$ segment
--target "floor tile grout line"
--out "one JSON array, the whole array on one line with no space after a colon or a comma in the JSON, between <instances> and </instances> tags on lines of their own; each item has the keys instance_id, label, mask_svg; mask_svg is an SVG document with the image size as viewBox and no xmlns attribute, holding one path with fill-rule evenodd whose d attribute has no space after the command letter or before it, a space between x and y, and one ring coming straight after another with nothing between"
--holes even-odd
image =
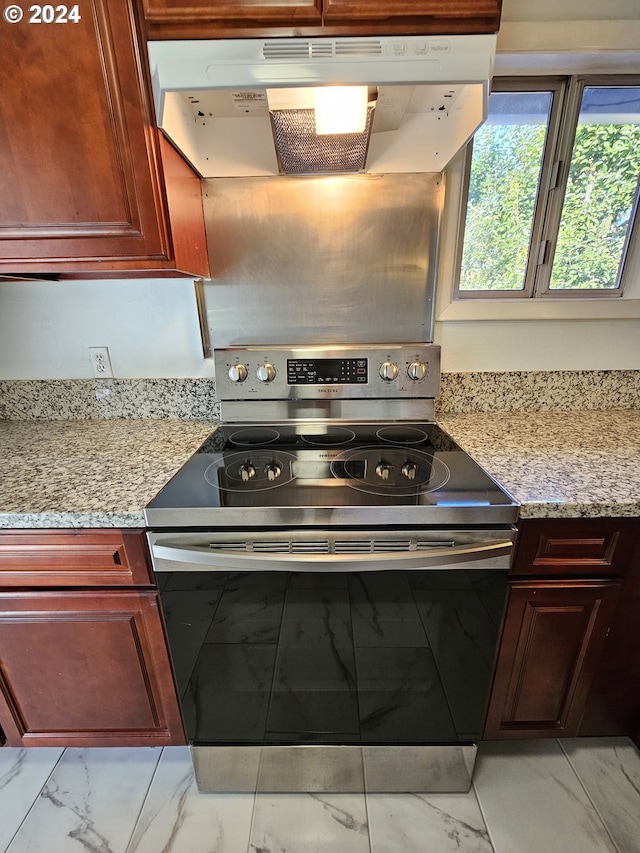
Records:
<instances>
[{"instance_id":1,"label":"floor tile grout line","mask_svg":"<svg viewBox=\"0 0 640 853\"><path fill-rule=\"evenodd\" d=\"M578 771L574 766L570 757L564 747L562 739L557 739L562 752L566 759L572 771L575 775L579 783L592 806L606 833L618 853L626 853L618 845L610 832L608 824L600 812L596 804L591 796Z\"/></svg>"},{"instance_id":2,"label":"floor tile grout line","mask_svg":"<svg viewBox=\"0 0 640 853\"><path fill-rule=\"evenodd\" d=\"M135 835L137 827L139 823L149 796L153 783L159 770L160 764L164 753L165 747L162 747L157 761L149 782L137 816L135 820L125 849L125 853L130 853L132 841Z\"/></svg>"},{"instance_id":3,"label":"floor tile grout line","mask_svg":"<svg viewBox=\"0 0 640 853\"><path fill-rule=\"evenodd\" d=\"M365 790L363 793L365 805L365 814L367 825L368 845L369 849L369 853L373 853L373 844L371 830L372 829L370 812L369 805L369 793ZM365 772L363 766L363 774Z\"/></svg>"},{"instance_id":4,"label":"floor tile grout line","mask_svg":"<svg viewBox=\"0 0 640 853\"><path fill-rule=\"evenodd\" d=\"M23 817L19 825L4 849L4 853L7 853L14 842L17 836L39 799L42 793L65 754L67 749L63 749L54 764L46 779L39 790ZM21 747L21 749L30 749L27 747Z\"/></svg>"},{"instance_id":5,"label":"floor tile grout line","mask_svg":"<svg viewBox=\"0 0 640 853\"><path fill-rule=\"evenodd\" d=\"M249 827L247 849L247 853L251 853L251 847L253 831L254 822L255 818L258 794L257 789L253 794L253 802L250 822Z\"/></svg>"},{"instance_id":6,"label":"floor tile grout line","mask_svg":"<svg viewBox=\"0 0 640 853\"><path fill-rule=\"evenodd\" d=\"M482 818L493 853L497 853L497 849L495 845L486 815L476 789L474 781L472 779L470 788L473 792L480 814Z\"/></svg>"}]
</instances>

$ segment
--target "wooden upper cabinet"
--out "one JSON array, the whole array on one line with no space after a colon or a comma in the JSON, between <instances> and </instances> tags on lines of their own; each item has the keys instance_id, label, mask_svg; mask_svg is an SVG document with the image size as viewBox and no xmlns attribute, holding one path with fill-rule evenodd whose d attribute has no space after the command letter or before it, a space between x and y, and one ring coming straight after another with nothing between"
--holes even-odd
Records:
<instances>
[{"instance_id":1,"label":"wooden upper cabinet","mask_svg":"<svg viewBox=\"0 0 640 853\"><path fill-rule=\"evenodd\" d=\"M190 2L179 0L143 0L144 13L147 21L156 23L169 22L193 23L197 22L225 27L241 24L248 26L273 25L320 25L322 17L322 0L240 0L214 3L209 0L197 0Z\"/></svg>"},{"instance_id":2,"label":"wooden upper cabinet","mask_svg":"<svg viewBox=\"0 0 640 853\"><path fill-rule=\"evenodd\" d=\"M188 3L183 0L142 0L150 38L192 38L294 36L334 36L345 35L494 33L499 29L502 0L462 0L443 2L439 0L241 0L219 3L203 0Z\"/></svg>"},{"instance_id":3,"label":"wooden upper cabinet","mask_svg":"<svg viewBox=\"0 0 640 853\"><path fill-rule=\"evenodd\" d=\"M351 23L358 22L378 22L382 24L400 25L404 23L408 27L417 27L417 32L450 33L477 33L496 32L499 28L502 0L436 0L323 0L323 17L326 24L341 22Z\"/></svg>"},{"instance_id":4,"label":"wooden upper cabinet","mask_svg":"<svg viewBox=\"0 0 640 853\"><path fill-rule=\"evenodd\" d=\"M54 274L85 273L107 277L113 272L208 274L199 178L165 142L164 149L156 129L146 63L132 0L93 0L81 6L79 22L29 24L30 10L9 31L6 22L0 64L0 273ZM188 241L181 234L182 220L187 220ZM181 201L171 210L172 195Z\"/></svg>"}]
</instances>

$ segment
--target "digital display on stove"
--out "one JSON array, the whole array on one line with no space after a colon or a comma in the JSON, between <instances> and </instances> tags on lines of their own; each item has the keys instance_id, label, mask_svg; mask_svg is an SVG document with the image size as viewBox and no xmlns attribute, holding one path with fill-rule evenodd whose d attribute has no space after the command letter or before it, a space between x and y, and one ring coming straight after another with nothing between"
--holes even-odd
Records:
<instances>
[{"instance_id":1,"label":"digital display on stove","mask_svg":"<svg viewBox=\"0 0 640 853\"><path fill-rule=\"evenodd\" d=\"M368 362L366 358L341 358L339 359L287 359L287 385L339 384L354 385L368 382Z\"/></svg>"}]
</instances>

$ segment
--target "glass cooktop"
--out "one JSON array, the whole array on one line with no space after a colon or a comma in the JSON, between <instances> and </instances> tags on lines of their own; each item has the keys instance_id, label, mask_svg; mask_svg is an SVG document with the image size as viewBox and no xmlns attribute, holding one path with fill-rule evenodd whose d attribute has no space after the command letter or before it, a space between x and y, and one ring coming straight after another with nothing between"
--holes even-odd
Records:
<instances>
[{"instance_id":1,"label":"glass cooktop","mask_svg":"<svg viewBox=\"0 0 640 853\"><path fill-rule=\"evenodd\" d=\"M226 424L215 431L146 508L147 522L152 525L253 524L301 524L322 522L375 524L418 523L429 522L424 513L437 511L441 523L465 523L488 520L510 523L516 519L517 503L435 423L338 423L319 422L280 425Z\"/></svg>"}]
</instances>

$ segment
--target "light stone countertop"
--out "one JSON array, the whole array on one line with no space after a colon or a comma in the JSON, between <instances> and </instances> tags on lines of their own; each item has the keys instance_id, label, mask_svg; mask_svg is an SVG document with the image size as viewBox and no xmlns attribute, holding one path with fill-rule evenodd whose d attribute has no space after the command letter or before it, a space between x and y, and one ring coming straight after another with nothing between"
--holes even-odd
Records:
<instances>
[{"instance_id":1,"label":"light stone countertop","mask_svg":"<svg viewBox=\"0 0 640 853\"><path fill-rule=\"evenodd\" d=\"M505 412L486 414L461 414L441 415L439 422L471 456L521 504L520 518L558 518L612 516L640 517L640 409L626 410L551 412Z\"/></svg>"},{"instance_id":2,"label":"light stone countertop","mask_svg":"<svg viewBox=\"0 0 640 853\"><path fill-rule=\"evenodd\" d=\"M28 421L0 421L0 528L56 528L145 527L143 508L216 427L216 422L188 420L112 420Z\"/></svg>"},{"instance_id":3,"label":"light stone countertop","mask_svg":"<svg viewBox=\"0 0 640 853\"><path fill-rule=\"evenodd\" d=\"M0 421L0 528L145 527L143 508L216 427L216 421L172 420L110 420L46 421ZM522 504L520 517L584 517L613 516L640 517L640 410L492 413L442 415L438 422L505 488Z\"/></svg>"}]
</instances>

